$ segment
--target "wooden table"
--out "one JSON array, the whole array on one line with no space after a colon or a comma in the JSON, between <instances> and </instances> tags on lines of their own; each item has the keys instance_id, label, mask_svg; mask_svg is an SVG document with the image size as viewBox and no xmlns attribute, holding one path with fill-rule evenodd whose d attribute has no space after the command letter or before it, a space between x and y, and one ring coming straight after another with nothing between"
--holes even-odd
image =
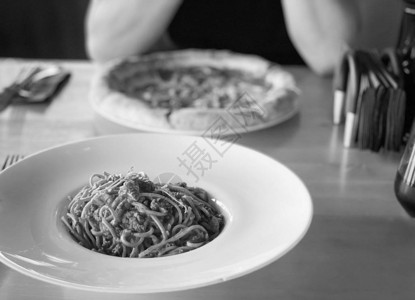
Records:
<instances>
[{"instance_id":1,"label":"wooden table","mask_svg":"<svg viewBox=\"0 0 415 300\"><path fill-rule=\"evenodd\" d=\"M147 295L112 295L80 291L53 285L27 277L0 263L0 299L234 299L415 299L415 220L410 219L396 201L393 190L393 182L400 155L375 153L353 149L345 149L342 145L343 127L332 126L332 82L330 78L320 78L303 67L289 67L302 91L300 113L289 121L269 129L243 135L239 142L273 157L286 165L299 175L310 191L314 206L314 214L310 229L302 241L292 250L280 259L268 266L251 274L220 284L181 292ZM15 105L0 113L0 162L10 153L29 154L63 143L115 132L119 129L101 126L88 103L89 83L95 67L87 61L65 61L60 63L72 72L72 79L63 92L48 105ZM22 65L19 61L8 59L0 62L0 88L11 82Z\"/></svg>"}]
</instances>

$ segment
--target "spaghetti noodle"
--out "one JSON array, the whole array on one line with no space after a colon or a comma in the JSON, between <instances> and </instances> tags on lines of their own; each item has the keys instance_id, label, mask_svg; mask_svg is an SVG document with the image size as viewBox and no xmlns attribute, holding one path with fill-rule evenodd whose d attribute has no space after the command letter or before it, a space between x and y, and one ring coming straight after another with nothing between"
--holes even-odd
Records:
<instances>
[{"instance_id":1,"label":"spaghetti noodle","mask_svg":"<svg viewBox=\"0 0 415 300\"><path fill-rule=\"evenodd\" d=\"M61 219L75 241L88 249L112 256L146 258L173 255L190 251L208 243L218 236L224 226L224 217L219 211L206 191L197 187L188 187L186 183L170 184L161 184L152 182L145 173L130 172L125 175L118 175L105 172L101 174L95 174L90 177L89 184L81 189L74 197L69 197L69 202L66 213Z\"/></svg>"}]
</instances>

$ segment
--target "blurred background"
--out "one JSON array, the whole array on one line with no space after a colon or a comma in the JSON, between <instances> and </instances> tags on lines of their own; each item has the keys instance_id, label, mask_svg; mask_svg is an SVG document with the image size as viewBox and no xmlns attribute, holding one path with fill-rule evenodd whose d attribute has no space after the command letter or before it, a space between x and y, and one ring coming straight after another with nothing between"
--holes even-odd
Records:
<instances>
[{"instance_id":1,"label":"blurred background","mask_svg":"<svg viewBox=\"0 0 415 300\"><path fill-rule=\"evenodd\" d=\"M84 19L89 0L0 0L0 57L40 58L63 59L87 59L84 41ZM395 45L397 38L400 23L401 11L401 2L397 0L360 0L359 3L364 13L365 30L361 32L358 38L361 48L383 48Z\"/></svg>"},{"instance_id":2,"label":"blurred background","mask_svg":"<svg viewBox=\"0 0 415 300\"><path fill-rule=\"evenodd\" d=\"M87 59L84 43L84 19L89 0L0 0L0 57L43 58L82 59Z\"/></svg>"}]
</instances>

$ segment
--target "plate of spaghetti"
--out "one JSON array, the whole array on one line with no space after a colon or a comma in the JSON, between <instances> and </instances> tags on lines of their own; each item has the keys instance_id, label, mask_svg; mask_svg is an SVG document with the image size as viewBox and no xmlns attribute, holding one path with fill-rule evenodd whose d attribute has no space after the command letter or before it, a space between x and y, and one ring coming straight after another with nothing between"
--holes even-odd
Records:
<instances>
[{"instance_id":1,"label":"plate of spaghetti","mask_svg":"<svg viewBox=\"0 0 415 300\"><path fill-rule=\"evenodd\" d=\"M190 187L184 182L173 184L169 182L154 182L143 172L136 173L130 171L126 175L105 173L101 174L93 174L86 185L74 196L69 198L69 204L66 212L61 219L74 241L88 249L104 254L121 257L140 258L161 257L184 253L198 248L208 243L217 237L224 227L224 217L207 191L200 188Z\"/></svg>"},{"instance_id":2,"label":"plate of spaghetti","mask_svg":"<svg viewBox=\"0 0 415 300\"><path fill-rule=\"evenodd\" d=\"M186 290L224 282L255 271L277 260L297 245L307 231L312 218L312 202L306 187L298 176L278 161L251 149L231 143L223 152L224 142L200 137L133 133L94 138L57 146L31 155L0 173L0 262L30 277L70 288L101 292L141 294Z\"/></svg>"}]
</instances>

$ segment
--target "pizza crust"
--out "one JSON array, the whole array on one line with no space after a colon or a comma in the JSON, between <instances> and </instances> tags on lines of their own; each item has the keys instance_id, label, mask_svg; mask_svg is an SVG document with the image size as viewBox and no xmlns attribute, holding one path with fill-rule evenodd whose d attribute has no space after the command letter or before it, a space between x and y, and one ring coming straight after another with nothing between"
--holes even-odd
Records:
<instances>
[{"instance_id":1,"label":"pizza crust","mask_svg":"<svg viewBox=\"0 0 415 300\"><path fill-rule=\"evenodd\" d=\"M122 119L123 125L134 127L138 125L145 127L168 128L172 128L167 118L169 111L166 109L158 109L156 110L149 107L145 102L137 100L119 92L110 89L105 80L107 72L106 68L100 70L93 80L91 85L90 94L90 100L95 111L112 121L117 122Z\"/></svg>"},{"instance_id":2,"label":"pizza crust","mask_svg":"<svg viewBox=\"0 0 415 300\"><path fill-rule=\"evenodd\" d=\"M218 121L222 121L236 131L250 131L251 128L262 127L266 124L278 123L277 121L290 117L298 111L298 103L297 99L298 91L293 76L278 65L269 62L257 56L236 54L228 51L190 50L148 54L150 55L138 57L130 57L126 59L113 61L100 68L95 77L92 84L90 97L93 108L100 114L110 120L134 128L140 128L152 130L173 130L203 132ZM155 68L196 67L208 66L223 69L231 69L240 70L256 77L264 78L266 82L271 83L271 89L265 94L252 95L247 93L228 107L217 109L212 109L188 107L171 111L167 109L150 107L144 100L132 98L109 87L106 76L121 64L134 64L134 69L121 75L124 76L134 76L134 72L149 72Z\"/></svg>"},{"instance_id":3,"label":"pizza crust","mask_svg":"<svg viewBox=\"0 0 415 300\"><path fill-rule=\"evenodd\" d=\"M260 126L265 123L284 118L293 112L296 112L298 103L292 100L297 95L287 91L284 95L280 94L274 101L265 102L247 109L240 109L236 108L203 110L192 108L186 108L175 111L169 116L169 123L173 128L181 130L191 130L202 131L207 130L213 126L220 125L229 127L228 129L238 131L250 131L250 128Z\"/></svg>"}]
</instances>

